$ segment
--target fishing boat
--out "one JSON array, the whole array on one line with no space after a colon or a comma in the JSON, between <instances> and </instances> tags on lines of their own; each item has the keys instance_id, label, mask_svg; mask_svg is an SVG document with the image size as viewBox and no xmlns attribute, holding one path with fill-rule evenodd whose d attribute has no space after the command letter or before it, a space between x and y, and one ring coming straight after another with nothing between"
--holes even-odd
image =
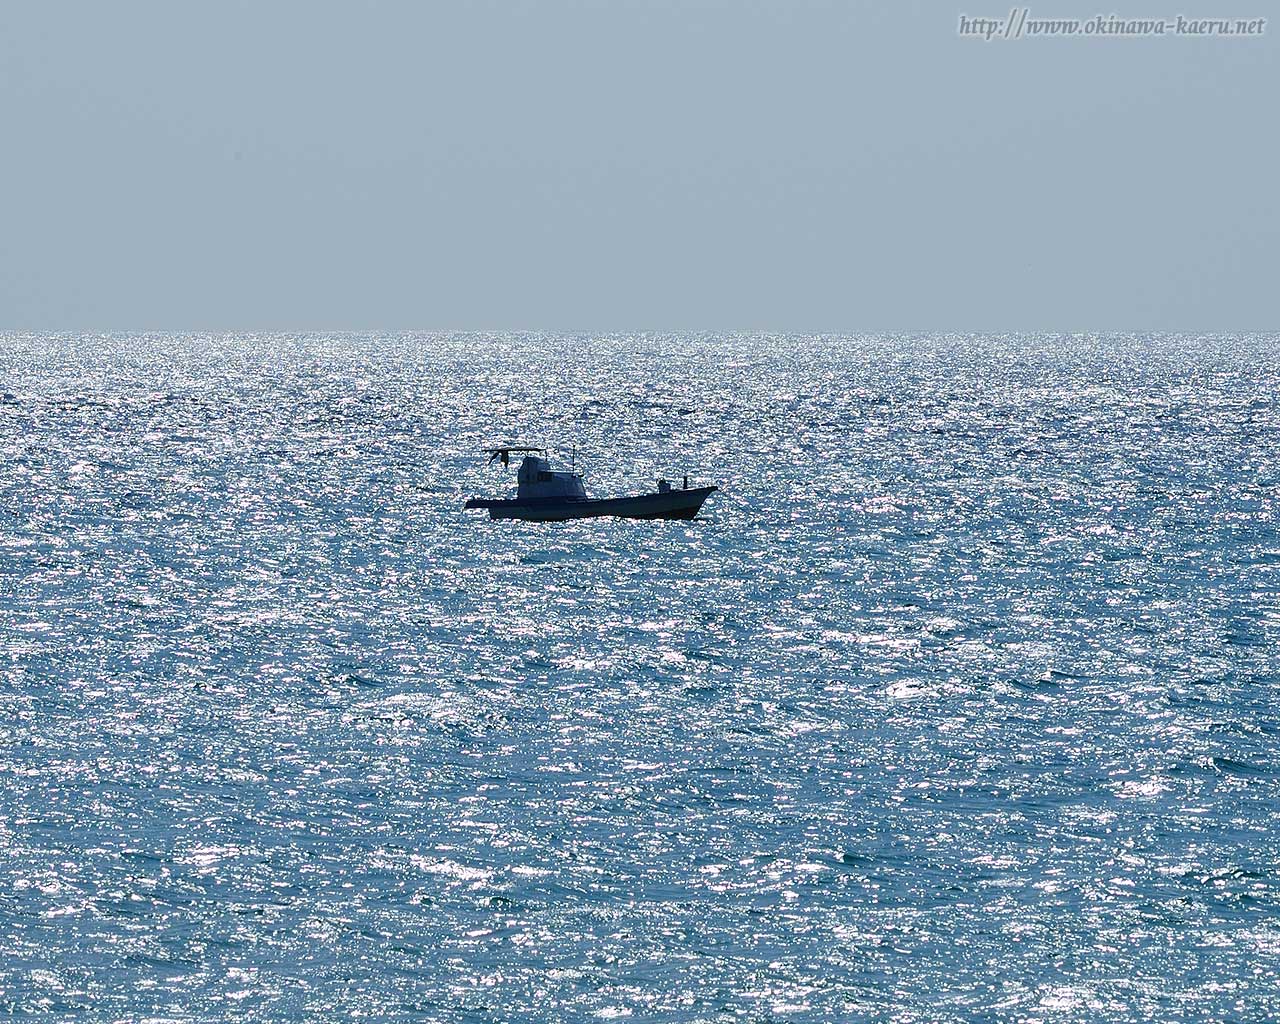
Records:
<instances>
[{"instance_id":1,"label":"fishing boat","mask_svg":"<svg viewBox=\"0 0 1280 1024\"><path fill-rule=\"evenodd\" d=\"M658 480L656 492L612 498L593 498L588 496L582 474L575 471L552 471L546 448L508 447L484 449L489 464L498 463L509 468L512 453L524 455L517 469L517 496L513 499L471 498L465 504L466 509L488 509L491 519L515 519L539 521L556 521L607 516L637 519L693 519L706 499L717 486L689 487L688 477L684 476L683 487L674 488L664 479Z\"/></svg>"}]
</instances>

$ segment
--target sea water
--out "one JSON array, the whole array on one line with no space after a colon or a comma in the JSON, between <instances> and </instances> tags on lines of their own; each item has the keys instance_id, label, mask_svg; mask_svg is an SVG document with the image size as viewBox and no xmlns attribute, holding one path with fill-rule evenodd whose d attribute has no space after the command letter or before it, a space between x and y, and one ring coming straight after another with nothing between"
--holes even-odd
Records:
<instances>
[{"instance_id":1,"label":"sea water","mask_svg":"<svg viewBox=\"0 0 1280 1024\"><path fill-rule=\"evenodd\" d=\"M1264 1020L1280 1015L1280 658L1279 361L1277 336L158 335L4 336L0 342L0 1011L15 1019L133 1021L554 1021L623 1018L670 1021ZM656 477L720 486L694 522L492 522L463 501L512 491L512 472L485 465L480 448L500 443L546 445L599 496L653 490Z\"/></svg>"}]
</instances>

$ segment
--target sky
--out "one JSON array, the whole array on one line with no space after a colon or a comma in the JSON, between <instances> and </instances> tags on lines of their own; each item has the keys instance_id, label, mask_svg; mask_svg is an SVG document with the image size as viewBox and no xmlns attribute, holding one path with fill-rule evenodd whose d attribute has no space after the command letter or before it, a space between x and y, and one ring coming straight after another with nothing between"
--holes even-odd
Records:
<instances>
[{"instance_id":1,"label":"sky","mask_svg":"<svg viewBox=\"0 0 1280 1024\"><path fill-rule=\"evenodd\" d=\"M44 2L7 4L0 15L0 328L19 330L746 330L816 332L951 331L1263 331L1280 329L1280 201L1277 196L1280 15L1260 38L975 39L958 34L959 15L1006 17L1008 2L881 0L481 0ZM1145 2L1119 14L1221 16L1221 4L1200 0L1204 11ZM1045 0L1032 16L1093 17L1097 3ZM1266 0L1243 0L1230 14L1268 16Z\"/></svg>"}]
</instances>

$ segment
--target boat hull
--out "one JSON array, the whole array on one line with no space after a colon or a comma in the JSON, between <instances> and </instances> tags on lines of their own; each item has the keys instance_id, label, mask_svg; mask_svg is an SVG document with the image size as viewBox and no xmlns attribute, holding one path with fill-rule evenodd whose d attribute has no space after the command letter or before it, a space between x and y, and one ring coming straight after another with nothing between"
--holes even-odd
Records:
<instances>
[{"instance_id":1,"label":"boat hull","mask_svg":"<svg viewBox=\"0 0 1280 1024\"><path fill-rule=\"evenodd\" d=\"M706 499L717 487L709 486L614 498L565 500L561 499L539 499L522 501L511 499L469 499L464 508L487 508L492 519L516 519L534 521L558 521L609 516L636 519L693 519Z\"/></svg>"}]
</instances>

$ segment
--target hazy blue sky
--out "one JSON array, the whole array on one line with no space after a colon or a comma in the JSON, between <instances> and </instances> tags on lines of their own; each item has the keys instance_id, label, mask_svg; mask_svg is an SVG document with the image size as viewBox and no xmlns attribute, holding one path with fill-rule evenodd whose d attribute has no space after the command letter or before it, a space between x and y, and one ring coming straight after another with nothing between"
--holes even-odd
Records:
<instances>
[{"instance_id":1,"label":"hazy blue sky","mask_svg":"<svg viewBox=\"0 0 1280 1024\"><path fill-rule=\"evenodd\" d=\"M1075 39L982 42L957 36L959 14L1005 16L1009 2L634 0L507 2L30 2L5 4L0 25L0 171L5 215L0 226L0 328L420 328L911 330L1280 329L1277 101L1280 97L1280 20L1260 39ZM1224 5L1142 2L1119 14L1220 14ZM1046 0L1033 16L1096 15L1097 2ZM1271 3L1229 4L1231 15L1270 15Z\"/></svg>"}]
</instances>

